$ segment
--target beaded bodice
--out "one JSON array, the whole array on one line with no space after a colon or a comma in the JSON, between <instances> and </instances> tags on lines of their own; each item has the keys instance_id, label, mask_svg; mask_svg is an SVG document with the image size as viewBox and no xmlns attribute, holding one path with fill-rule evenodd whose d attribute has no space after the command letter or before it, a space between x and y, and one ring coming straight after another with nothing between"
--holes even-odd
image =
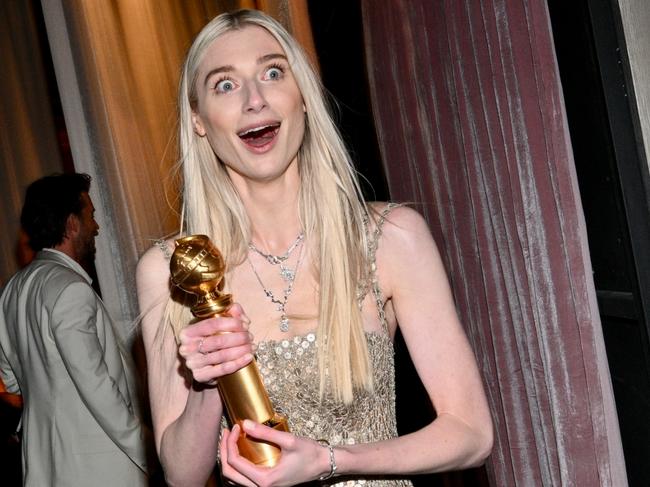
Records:
<instances>
[{"instance_id":1,"label":"beaded bodice","mask_svg":"<svg viewBox=\"0 0 650 487\"><path fill-rule=\"evenodd\" d=\"M397 436L395 410L394 354L392 341L386 333L366 332L370 360L373 370L374 388L372 392L361 391L356 393L353 403L347 405L337 402L330 396L326 395L321 402L319 394L319 374L316 355L318 344L317 336L313 333L278 341L266 341L259 343L257 351L257 363L275 410L288 416L291 431L295 434L316 439L325 438L333 445L346 445L377 441ZM325 485L347 486L380 486L384 487L411 486L410 481L389 479L350 479L334 478Z\"/></svg>"},{"instance_id":2,"label":"beaded bodice","mask_svg":"<svg viewBox=\"0 0 650 487\"><path fill-rule=\"evenodd\" d=\"M313 332L303 336L298 336L286 340L262 342L257 346L257 362L265 385L276 410L289 418L291 429L299 435L314 438L327 438L337 444L350 444L380 439L377 434L391 434L396 428L390 419L395 417L394 388L394 379L390 373L393 368L392 344L387 336L374 333L366 333L373 367L375 387L373 393L359 392L351 405L342 405L326 395L321 402L319 395L319 373L316 361L317 339ZM373 416L374 410L381 413Z\"/></svg>"}]
</instances>

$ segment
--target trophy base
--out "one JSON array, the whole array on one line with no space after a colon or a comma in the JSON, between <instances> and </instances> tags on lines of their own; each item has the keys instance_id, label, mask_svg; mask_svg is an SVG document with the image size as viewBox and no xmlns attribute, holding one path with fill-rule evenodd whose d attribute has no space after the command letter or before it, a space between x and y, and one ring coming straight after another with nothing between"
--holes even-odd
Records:
<instances>
[{"instance_id":1,"label":"trophy base","mask_svg":"<svg viewBox=\"0 0 650 487\"><path fill-rule=\"evenodd\" d=\"M238 446L240 454L247 459L258 466L273 467L278 463L281 455L281 451L279 447L272 443L258 440L248 437L244 434L238 440ZM264 425L279 431L288 432L289 430L287 419L283 416L276 413L274 417L264 423Z\"/></svg>"}]
</instances>

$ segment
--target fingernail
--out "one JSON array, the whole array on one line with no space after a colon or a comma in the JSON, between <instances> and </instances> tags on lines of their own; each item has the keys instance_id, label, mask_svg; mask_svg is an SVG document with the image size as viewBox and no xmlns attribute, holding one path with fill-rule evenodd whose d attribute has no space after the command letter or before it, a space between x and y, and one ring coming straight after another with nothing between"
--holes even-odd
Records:
<instances>
[{"instance_id":1,"label":"fingernail","mask_svg":"<svg viewBox=\"0 0 650 487\"><path fill-rule=\"evenodd\" d=\"M248 354L245 354L244 358L247 360L251 360L253 359L253 355L250 353L246 353Z\"/></svg>"},{"instance_id":2,"label":"fingernail","mask_svg":"<svg viewBox=\"0 0 650 487\"><path fill-rule=\"evenodd\" d=\"M254 425L254 424L251 420L245 419L242 424L242 425L244 429L249 430L253 429Z\"/></svg>"}]
</instances>

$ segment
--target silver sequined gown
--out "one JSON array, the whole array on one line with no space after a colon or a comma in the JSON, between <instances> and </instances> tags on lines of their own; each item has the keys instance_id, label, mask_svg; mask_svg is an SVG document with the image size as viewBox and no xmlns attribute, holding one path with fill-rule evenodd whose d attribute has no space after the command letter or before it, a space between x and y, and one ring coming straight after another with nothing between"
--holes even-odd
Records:
<instances>
[{"instance_id":1,"label":"silver sequined gown","mask_svg":"<svg viewBox=\"0 0 650 487\"><path fill-rule=\"evenodd\" d=\"M395 410L394 354L392 341L386 333L366 333L370 358L373 367L375 388L373 393L358 393L351 405L343 405L326 396L321 403L319 399L319 376L316 358L318 342L314 333L298 336L286 340L261 342L258 346L257 361L274 408L288 417L291 433L316 439L325 438L333 445L345 445L377 441L397 436ZM332 479L322 485L384 487L412 486L411 482L404 480L351 478L344 481L342 477Z\"/></svg>"}]
</instances>

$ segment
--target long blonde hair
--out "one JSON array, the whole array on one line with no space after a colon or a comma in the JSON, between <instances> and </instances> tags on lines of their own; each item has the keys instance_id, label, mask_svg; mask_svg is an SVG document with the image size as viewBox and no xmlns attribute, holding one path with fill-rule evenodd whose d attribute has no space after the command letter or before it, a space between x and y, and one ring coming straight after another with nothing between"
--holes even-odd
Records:
<instances>
[{"instance_id":1,"label":"long blonde hair","mask_svg":"<svg viewBox=\"0 0 650 487\"><path fill-rule=\"evenodd\" d=\"M244 260L250 238L250 223L240 198L225 169L204 137L197 136L193 130L192 115L197 103L196 85L198 69L207 46L224 33L251 25L262 27L276 39L284 51L302 96L306 111L305 135L298 154L298 160L301 183L299 195L299 213L307 241L311 242L319 279L318 359L321 397L328 388L335 399L348 403L353 399L354 390L359 388L372 389L372 376L357 294L359 281L365 279L367 244L364 223L368 209L362 197L356 174L345 146L326 105L320 81L300 46L278 22L259 11L242 10L219 15L203 28L190 48L183 67L179 93L179 128L180 164L183 177L182 234L207 234L222 252L230 269ZM162 327L171 325L176 335L190 319L186 307L170 298Z\"/></svg>"}]
</instances>

